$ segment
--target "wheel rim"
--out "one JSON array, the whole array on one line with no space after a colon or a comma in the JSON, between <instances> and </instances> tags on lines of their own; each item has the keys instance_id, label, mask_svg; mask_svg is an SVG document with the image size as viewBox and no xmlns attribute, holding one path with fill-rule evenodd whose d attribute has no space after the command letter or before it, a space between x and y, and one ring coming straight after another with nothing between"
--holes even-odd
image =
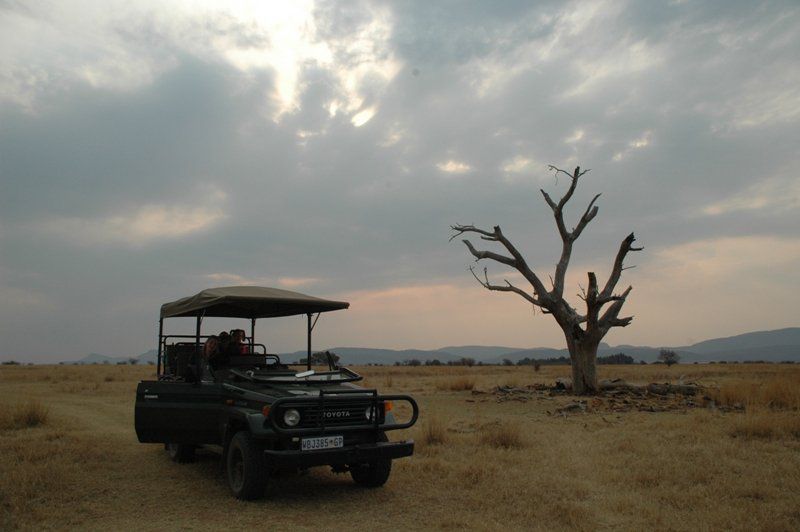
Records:
<instances>
[{"instance_id":1,"label":"wheel rim","mask_svg":"<svg viewBox=\"0 0 800 532\"><path fill-rule=\"evenodd\" d=\"M244 480L244 462L241 451L238 449L231 449L231 459L229 465L229 475L231 486L236 493L241 490Z\"/></svg>"}]
</instances>

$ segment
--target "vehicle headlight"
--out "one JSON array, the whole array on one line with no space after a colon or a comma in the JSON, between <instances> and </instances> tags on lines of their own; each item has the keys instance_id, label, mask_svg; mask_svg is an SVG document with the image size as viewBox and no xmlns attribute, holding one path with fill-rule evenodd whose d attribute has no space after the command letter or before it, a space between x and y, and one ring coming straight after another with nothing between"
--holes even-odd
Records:
<instances>
[{"instance_id":1,"label":"vehicle headlight","mask_svg":"<svg viewBox=\"0 0 800 532\"><path fill-rule=\"evenodd\" d=\"M285 411L283 418L284 422L287 426L293 427L299 424L300 420L300 414L298 410L292 408Z\"/></svg>"}]
</instances>

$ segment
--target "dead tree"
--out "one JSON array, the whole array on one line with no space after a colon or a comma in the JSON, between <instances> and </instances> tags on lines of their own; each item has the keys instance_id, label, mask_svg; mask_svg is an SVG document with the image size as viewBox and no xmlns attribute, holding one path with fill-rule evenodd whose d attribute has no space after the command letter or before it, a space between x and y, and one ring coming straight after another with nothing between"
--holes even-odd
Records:
<instances>
[{"instance_id":1,"label":"dead tree","mask_svg":"<svg viewBox=\"0 0 800 532\"><path fill-rule=\"evenodd\" d=\"M569 189L557 203L542 189L541 194L553 213L562 243L561 255L551 280L552 288L548 291L537 274L533 272L517 248L502 232L500 226L496 226L490 231L478 228L473 225L453 225L451 240L466 233L477 233L481 240L500 243L506 253L479 250L467 239L462 240L477 261L489 259L517 270L532 287L530 291L517 287L507 280L502 285L490 282L486 267L482 280L475 272L474 267L469 267L472 274L481 285L488 290L515 293L548 314L553 316L563 331L570 355L573 379L573 389L576 394L589 394L597 391L596 358L599 343L612 327L624 327L630 324L633 317L619 317L620 312L632 288L628 287L620 293L615 293L615 289L625 268L623 264L628 252L644 249L632 246L635 239L633 232L623 240L616 255L609 278L601 290L594 272L588 272L588 286L579 297L585 302L586 310L583 315L570 305L563 296L565 279L574 243L599 210L595 203L601 194L595 195L573 229L569 231L564 221L564 208L576 189L579 179L589 171L577 168L571 173L553 166L548 166L556 175L564 174L570 178Z\"/></svg>"}]
</instances>

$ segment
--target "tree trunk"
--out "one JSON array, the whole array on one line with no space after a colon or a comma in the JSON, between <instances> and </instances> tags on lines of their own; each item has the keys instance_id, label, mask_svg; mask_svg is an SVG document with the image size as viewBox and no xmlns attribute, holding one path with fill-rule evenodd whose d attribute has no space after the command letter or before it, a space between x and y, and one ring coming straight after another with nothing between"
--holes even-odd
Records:
<instances>
[{"instance_id":1,"label":"tree trunk","mask_svg":"<svg viewBox=\"0 0 800 532\"><path fill-rule=\"evenodd\" d=\"M599 342L574 340L571 335L567 335L567 342L570 353L572 373L573 393L577 395L587 395L596 393L598 390L598 386L596 370L596 359Z\"/></svg>"}]
</instances>

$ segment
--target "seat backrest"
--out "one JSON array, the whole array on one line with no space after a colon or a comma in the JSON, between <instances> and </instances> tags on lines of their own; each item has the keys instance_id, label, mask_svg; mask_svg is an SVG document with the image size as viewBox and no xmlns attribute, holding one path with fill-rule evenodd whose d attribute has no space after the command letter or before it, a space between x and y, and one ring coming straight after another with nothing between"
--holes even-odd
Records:
<instances>
[{"instance_id":1,"label":"seat backrest","mask_svg":"<svg viewBox=\"0 0 800 532\"><path fill-rule=\"evenodd\" d=\"M199 373L198 369L203 346L198 346L194 343L183 342L175 344L167 345L165 352L166 361L165 368L168 368L170 373L177 377L181 377L187 380L195 380Z\"/></svg>"}]
</instances>

